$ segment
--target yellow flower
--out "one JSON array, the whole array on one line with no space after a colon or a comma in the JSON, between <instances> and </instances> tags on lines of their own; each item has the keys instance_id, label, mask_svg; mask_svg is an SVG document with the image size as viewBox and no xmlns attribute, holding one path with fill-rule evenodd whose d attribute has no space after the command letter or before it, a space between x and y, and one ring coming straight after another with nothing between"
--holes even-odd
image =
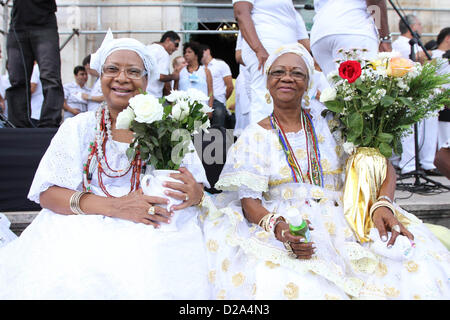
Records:
<instances>
[{"instance_id":1,"label":"yellow flower","mask_svg":"<svg viewBox=\"0 0 450 320\"><path fill-rule=\"evenodd\" d=\"M387 71L387 75L389 76L396 77L401 77L405 75L412 70L413 66L413 64L411 60L399 57L394 57L389 60Z\"/></svg>"},{"instance_id":2,"label":"yellow flower","mask_svg":"<svg viewBox=\"0 0 450 320\"><path fill-rule=\"evenodd\" d=\"M220 290L218 294L217 295L217 299L224 300L226 296L226 291L224 290Z\"/></svg>"},{"instance_id":3,"label":"yellow flower","mask_svg":"<svg viewBox=\"0 0 450 320\"><path fill-rule=\"evenodd\" d=\"M385 287L383 291L384 291L384 294L388 297L398 297L400 294L399 290L395 289L397 288L391 287Z\"/></svg>"},{"instance_id":4,"label":"yellow flower","mask_svg":"<svg viewBox=\"0 0 450 320\"><path fill-rule=\"evenodd\" d=\"M375 70L381 66L385 64L384 63L383 60L379 59L375 60L374 60L370 62L370 66Z\"/></svg>"},{"instance_id":5,"label":"yellow flower","mask_svg":"<svg viewBox=\"0 0 450 320\"><path fill-rule=\"evenodd\" d=\"M417 272L417 271L419 267L419 265L413 261L409 261L404 264L404 265L406 269L410 272Z\"/></svg>"},{"instance_id":6,"label":"yellow flower","mask_svg":"<svg viewBox=\"0 0 450 320\"><path fill-rule=\"evenodd\" d=\"M236 274L232 277L232 282L235 287L237 287L243 284L243 283L245 279L245 275L244 277L243 273L240 272Z\"/></svg>"},{"instance_id":7,"label":"yellow flower","mask_svg":"<svg viewBox=\"0 0 450 320\"><path fill-rule=\"evenodd\" d=\"M208 279L210 283L214 283L216 278L216 270L211 270L208 275Z\"/></svg>"},{"instance_id":8,"label":"yellow flower","mask_svg":"<svg viewBox=\"0 0 450 320\"><path fill-rule=\"evenodd\" d=\"M280 264L274 263L268 260L265 263L266 266L271 269L274 269L280 266Z\"/></svg>"},{"instance_id":9,"label":"yellow flower","mask_svg":"<svg viewBox=\"0 0 450 320\"><path fill-rule=\"evenodd\" d=\"M222 270L225 272L227 272L229 268L230 264L230 261L228 259L224 259L226 260L223 260L222 265Z\"/></svg>"},{"instance_id":10,"label":"yellow flower","mask_svg":"<svg viewBox=\"0 0 450 320\"><path fill-rule=\"evenodd\" d=\"M213 240L209 240L207 243L207 247L209 251L213 252L217 252L219 246L217 242L218 241Z\"/></svg>"},{"instance_id":11,"label":"yellow flower","mask_svg":"<svg viewBox=\"0 0 450 320\"><path fill-rule=\"evenodd\" d=\"M284 290L284 294L287 298L291 300L293 299L297 299L299 294L299 287L293 283L291 282L287 284L285 289Z\"/></svg>"}]
</instances>

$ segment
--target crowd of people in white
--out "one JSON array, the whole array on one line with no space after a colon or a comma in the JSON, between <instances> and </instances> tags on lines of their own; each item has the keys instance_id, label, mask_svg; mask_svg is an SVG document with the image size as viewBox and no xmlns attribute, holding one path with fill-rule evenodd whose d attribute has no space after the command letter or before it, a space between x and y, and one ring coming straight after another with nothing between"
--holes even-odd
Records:
<instances>
[{"instance_id":1,"label":"crowd of people in white","mask_svg":"<svg viewBox=\"0 0 450 320\"><path fill-rule=\"evenodd\" d=\"M313 299L450 299L450 252L426 224L393 203L396 175L394 167L388 162L386 174L372 218L374 223L368 242L359 241L345 220L342 209L343 161L338 146L318 108L320 92L329 86L326 75L337 69L340 49L366 48L366 58L373 58L380 51L398 50L403 56L410 56L408 40L414 36L400 24L401 36L392 43L387 21L386 2L378 0L314 0L315 16L310 37L301 16L290 0L233 0L234 13L240 29L235 51L239 74L234 84L229 66L212 56L210 47L193 42L183 43L183 57L170 58L180 45L180 37L173 31L166 32L158 42L147 46L132 38L106 38L99 49L74 69L75 81L64 85L64 120L43 158L36 173L28 197L44 208L18 239L10 233L5 216L0 216L0 234L5 240L0 251L0 299ZM201 90L210 98L208 103L213 109L211 125L225 127L227 101L235 91L234 105L236 142L230 149L224 169L216 186L222 193L215 196L204 193L204 187L210 187L201 161L195 152L175 176L181 183L170 183L171 195L183 201L178 212L164 208L167 199L144 195L135 176L140 170L136 161L130 162L125 153L133 136L131 131L115 129L116 115L127 107L131 95L143 89L158 98L167 95L174 89L186 90L190 88ZM434 156L440 148L450 148L448 115L428 120L421 124L419 139L423 141L420 157L422 168L430 172L435 171ZM450 49L450 29L443 28L430 55L444 61L442 73L450 72L446 55ZM311 239L291 234L285 217L295 211L310 223ZM90 178L91 192L84 191L85 171L84 166L95 141L103 138L102 150L97 151L98 167ZM403 153L391 161L404 173L411 171L414 155L410 137L405 137ZM39 71L36 65L31 85L33 105L38 109ZM159 227L172 221L174 213L184 216L177 224L178 232L169 232ZM299 182L292 178L287 159L290 152L297 163ZM367 9L372 5L378 5L381 11L377 25ZM415 32L421 33L420 20L409 15L409 23ZM92 88L85 87L89 75L98 78ZM117 72L106 75L104 69L112 65ZM424 61L426 57L417 49L417 60Z\"/></svg>"}]
</instances>

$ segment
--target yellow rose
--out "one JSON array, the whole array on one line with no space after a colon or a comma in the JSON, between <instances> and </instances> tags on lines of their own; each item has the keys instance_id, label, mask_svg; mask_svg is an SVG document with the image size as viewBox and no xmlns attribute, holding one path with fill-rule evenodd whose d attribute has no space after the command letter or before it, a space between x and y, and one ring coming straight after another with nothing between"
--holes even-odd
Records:
<instances>
[{"instance_id":1,"label":"yellow rose","mask_svg":"<svg viewBox=\"0 0 450 320\"><path fill-rule=\"evenodd\" d=\"M411 60L399 57L394 57L389 60L387 71L387 75L389 76L396 77L401 77L405 75L412 70L413 66L413 64Z\"/></svg>"}]
</instances>

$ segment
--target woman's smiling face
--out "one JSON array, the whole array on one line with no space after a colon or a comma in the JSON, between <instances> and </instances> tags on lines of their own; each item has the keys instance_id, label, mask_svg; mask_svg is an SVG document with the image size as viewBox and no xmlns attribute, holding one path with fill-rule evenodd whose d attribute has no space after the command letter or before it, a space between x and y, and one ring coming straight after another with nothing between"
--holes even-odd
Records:
<instances>
[{"instance_id":1,"label":"woman's smiling face","mask_svg":"<svg viewBox=\"0 0 450 320\"><path fill-rule=\"evenodd\" d=\"M140 93L139 89L145 91L147 84L147 75L139 79L131 79L127 77L125 70L141 71L145 70L144 65L142 60L136 52L129 50L118 50L110 54L105 61L104 67L114 67L120 70L119 74L113 77L107 76L102 72L101 79L101 83L102 91L109 108L119 111L123 110L128 106L130 98Z\"/></svg>"},{"instance_id":2,"label":"woman's smiling face","mask_svg":"<svg viewBox=\"0 0 450 320\"><path fill-rule=\"evenodd\" d=\"M292 53L286 53L276 59L270 68L267 80L267 87L274 101L274 105L276 105L280 102L285 103L291 102L296 104L300 103L303 95L307 89L308 83L308 70L305 62L299 55Z\"/></svg>"}]
</instances>

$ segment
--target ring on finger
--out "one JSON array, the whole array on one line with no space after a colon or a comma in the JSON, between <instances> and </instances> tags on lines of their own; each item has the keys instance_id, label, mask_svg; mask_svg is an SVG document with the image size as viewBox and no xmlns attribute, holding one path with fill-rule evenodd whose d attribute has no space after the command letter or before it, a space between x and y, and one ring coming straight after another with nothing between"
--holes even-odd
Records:
<instances>
[{"instance_id":1,"label":"ring on finger","mask_svg":"<svg viewBox=\"0 0 450 320\"><path fill-rule=\"evenodd\" d=\"M152 206L148 209L148 214L151 215L155 215L155 208L156 207Z\"/></svg>"},{"instance_id":2,"label":"ring on finger","mask_svg":"<svg viewBox=\"0 0 450 320\"><path fill-rule=\"evenodd\" d=\"M398 232L396 233L400 233L401 232L400 227L401 226L397 224L393 226L392 229L392 230Z\"/></svg>"},{"instance_id":3,"label":"ring on finger","mask_svg":"<svg viewBox=\"0 0 450 320\"><path fill-rule=\"evenodd\" d=\"M285 232L288 230L284 229L281 231L281 235L283 239L285 236Z\"/></svg>"},{"instance_id":4,"label":"ring on finger","mask_svg":"<svg viewBox=\"0 0 450 320\"><path fill-rule=\"evenodd\" d=\"M185 200L186 201L190 200L189 199L188 193L187 195L186 193Z\"/></svg>"}]
</instances>

